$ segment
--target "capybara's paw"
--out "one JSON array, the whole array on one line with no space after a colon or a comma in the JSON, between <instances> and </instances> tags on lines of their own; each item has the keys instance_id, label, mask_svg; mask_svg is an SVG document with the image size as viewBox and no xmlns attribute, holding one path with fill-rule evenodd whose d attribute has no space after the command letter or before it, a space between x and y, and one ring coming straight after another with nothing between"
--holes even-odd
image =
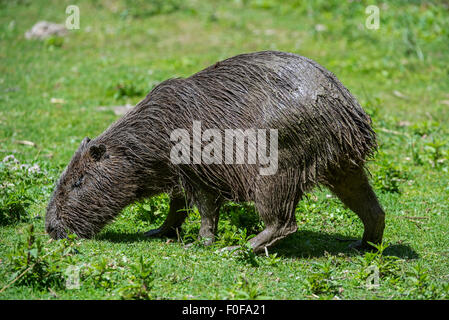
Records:
<instances>
[{"instance_id":1,"label":"capybara's paw","mask_svg":"<svg viewBox=\"0 0 449 320\"><path fill-rule=\"evenodd\" d=\"M185 249L189 249L193 247L194 243L194 242L186 244L182 247Z\"/></svg>"},{"instance_id":2,"label":"capybara's paw","mask_svg":"<svg viewBox=\"0 0 449 320\"><path fill-rule=\"evenodd\" d=\"M203 238L201 239L201 243L205 246L211 246L214 242L215 239L213 237L211 238Z\"/></svg>"},{"instance_id":3,"label":"capybara's paw","mask_svg":"<svg viewBox=\"0 0 449 320\"><path fill-rule=\"evenodd\" d=\"M353 249L359 251L371 251L376 250L373 246L367 243L362 241L363 240L359 240L352 243L348 246L348 249Z\"/></svg>"},{"instance_id":4,"label":"capybara's paw","mask_svg":"<svg viewBox=\"0 0 449 320\"><path fill-rule=\"evenodd\" d=\"M199 237L197 241L190 243L184 245L184 248L187 249L188 249L194 246L194 245L197 246L201 247L202 246L210 246L214 243L214 239L212 238L203 238Z\"/></svg>"},{"instance_id":5,"label":"capybara's paw","mask_svg":"<svg viewBox=\"0 0 449 320\"><path fill-rule=\"evenodd\" d=\"M220 252L234 252L239 248L241 247L239 246L231 246L227 247L220 249Z\"/></svg>"}]
</instances>

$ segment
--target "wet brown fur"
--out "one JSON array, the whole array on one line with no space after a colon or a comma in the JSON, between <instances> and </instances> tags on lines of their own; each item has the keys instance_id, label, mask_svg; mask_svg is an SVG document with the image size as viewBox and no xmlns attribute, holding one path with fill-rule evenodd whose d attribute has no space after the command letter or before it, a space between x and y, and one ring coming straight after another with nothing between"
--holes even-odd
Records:
<instances>
[{"instance_id":1,"label":"wet brown fur","mask_svg":"<svg viewBox=\"0 0 449 320\"><path fill-rule=\"evenodd\" d=\"M255 250L260 251L296 230L295 207L303 193L318 185L328 186L341 200L360 216L365 226L365 232L361 244L381 241L384 225L384 214L367 180L364 167L366 161L376 149L376 138L371 126L371 120L356 100L333 74L312 60L290 53L266 51L235 56L219 62L185 79L170 79L160 84L149 93L147 97L95 139L83 141L60 179L47 208L46 228L51 236L57 238L65 236L67 229L83 237L91 237L116 216L125 206L138 200L164 192L170 193L172 200L167 220L161 228L149 231L147 235L166 235L182 224L187 213L178 211L185 207L184 195L179 191L184 190L189 203L198 207L202 218L200 237L213 241L218 221L218 210L224 201L253 201L266 226L265 230L251 241ZM278 129L279 169L275 175L261 177L258 165L197 165L193 164L175 165L170 162L170 134L174 129L183 128L191 132L193 120L201 121L203 129Z\"/></svg>"}]
</instances>

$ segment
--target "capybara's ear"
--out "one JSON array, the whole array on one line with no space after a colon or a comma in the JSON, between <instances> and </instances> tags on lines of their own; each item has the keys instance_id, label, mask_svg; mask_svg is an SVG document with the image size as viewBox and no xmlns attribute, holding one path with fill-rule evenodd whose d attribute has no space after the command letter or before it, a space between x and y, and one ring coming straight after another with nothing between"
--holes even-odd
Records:
<instances>
[{"instance_id":1,"label":"capybara's ear","mask_svg":"<svg viewBox=\"0 0 449 320\"><path fill-rule=\"evenodd\" d=\"M80 145L79 149L82 149L86 147L87 145L91 140L89 137L85 137L82 141Z\"/></svg>"},{"instance_id":2,"label":"capybara's ear","mask_svg":"<svg viewBox=\"0 0 449 320\"><path fill-rule=\"evenodd\" d=\"M101 145L92 145L89 150L89 152L91 156L95 161L99 161L106 151L106 146L103 144L99 144Z\"/></svg>"}]
</instances>

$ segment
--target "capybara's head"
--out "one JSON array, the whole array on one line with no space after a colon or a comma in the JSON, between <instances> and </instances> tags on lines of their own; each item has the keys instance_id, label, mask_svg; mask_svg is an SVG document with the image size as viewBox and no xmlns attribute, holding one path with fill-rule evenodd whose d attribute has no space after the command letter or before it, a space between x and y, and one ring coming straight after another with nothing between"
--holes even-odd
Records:
<instances>
[{"instance_id":1,"label":"capybara's head","mask_svg":"<svg viewBox=\"0 0 449 320\"><path fill-rule=\"evenodd\" d=\"M130 160L128 147L118 144L116 140L111 144L90 139L86 137L81 143L70 162L60 177L47 208L45 228L47 232L52 238L57 239L66 237L68 232L74 233L83 238L89 238L96 234L106 223L110 221L127 205L131 203L146 192L141 187L141 178L145 178L145 173L136 172L137 165Z\"/></svg>"}]
</instances>

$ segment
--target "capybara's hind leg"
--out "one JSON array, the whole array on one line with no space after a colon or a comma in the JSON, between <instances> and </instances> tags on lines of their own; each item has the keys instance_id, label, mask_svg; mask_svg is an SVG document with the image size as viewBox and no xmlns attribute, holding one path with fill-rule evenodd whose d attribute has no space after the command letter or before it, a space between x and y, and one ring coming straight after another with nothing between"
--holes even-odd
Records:
<instances>
[{"instance_id":1,"label":"capybara's hind leg","mask_svg":"<svg viewBox=\"0 0 449 320\"><path fill-rule=\"evenodd\" d=\"M165 236L170 237L175 237L177 234L176 229L180 227L186 218L188 210L186 207L186 203L185 199L182 194L178 194L171 197L170 206L168 214L162 226L156 229L149 230L148 232L144 233L145 236L150 237L161 237Z\"/></svg>"},{"instance_id":2,"label":"capybara's hind leg","mask_svg":"<svg viewBox=\"0 0 449 320\"><path fill-rule=\"evenodd\" d=\"M193 199L193 204L197 206L199 212L201 217L201 225L199 233L199 239L204 241L204 245L210 245L215 241L215 237L218 226L219 216L219 210L222 203L222 198L218 195L212 192L210 192L202 188L199 188L194 191L192 195Z\"/></svg>"},{"instance_id":3,"label":"capybara's hind leg","mask_svg":"<svg viewBox=\"0 0 449 320\"><path fill-rule=\"evenodd\" d=\"M288 235L297 231L297 226L295 214L295 209L301 194L295 179L296 175L292 173L271 177L272 180L262 184L260 189L256 191L255 200L255 205L258 212L266 227L263 231L249 241L255 253L256 252L262 252L267 248L271 246Z\"/></svg>"},{"instance_id":4,"label":"capybara's hind leg","mask_svg":"<svg viewBox=\"0 0 449 320\"><path fill-rule=\"evenodd\" d=\"M362 240L355 243L349 246L355 248L370 248L368 241L377 244L382 242L383 233L385 225L385 214L379 203L377 198L369 182L365 172L362 168L358 168L349 171L344 174L332 178L330 188L333 193L338 196L341 201L359 216L363 223L364 229Z\"/></svg>"}]
</instances>

